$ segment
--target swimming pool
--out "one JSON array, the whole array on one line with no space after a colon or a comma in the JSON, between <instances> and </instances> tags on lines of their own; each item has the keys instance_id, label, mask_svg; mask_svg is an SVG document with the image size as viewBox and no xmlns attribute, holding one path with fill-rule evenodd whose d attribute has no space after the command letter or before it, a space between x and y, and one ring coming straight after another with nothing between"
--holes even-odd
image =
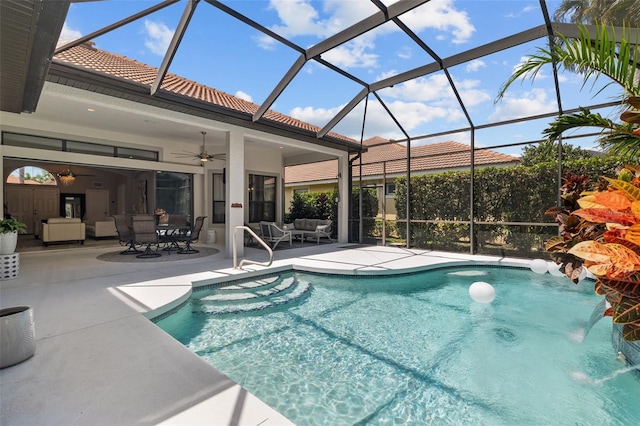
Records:
<instances>
[{"instance_id":1,"label":"swimming pool","mask_svg":"<svg viewBox=\"0 0 640 426\"><path fill-rule=\"evenodd\" d=\"M298 425L385 424L611 424L615 425L640 424L640 380L633 373L614 374L625 366L615 359L611 344L611 321L607 318L596 324L582 342L586 322L599 300L589 282L576 286L564 278L535 274L523 269L475 267L432 271L418 274L362 279L291 272L195 293L185 307L156 323L191 350ZM469 297L468 286L477 280L492 283L498 296L491 304L478 304Z\"/></svg>"}]
</instances>

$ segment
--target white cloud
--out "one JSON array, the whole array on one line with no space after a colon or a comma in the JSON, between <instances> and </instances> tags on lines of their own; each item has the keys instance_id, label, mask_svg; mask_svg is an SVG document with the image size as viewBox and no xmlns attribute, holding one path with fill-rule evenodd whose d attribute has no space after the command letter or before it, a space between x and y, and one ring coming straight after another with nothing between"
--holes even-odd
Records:
<instances>
[{"instance_id":1,"label":"white cloud","mask_svg":"<svg viewBox=\"0 0 640 426\"><path fill-rule=\"evenodd\" d=\"M519 98L507 93L500 103L496 104L493 113L489 114L488 121L493 122L507 120L547 113L557 109L556 101L552 99L548 99L547 92L542 89L535 89L525 92Z\"/></svg>"},{"instance_id":2,"label":"white cloud","mask_svg":"<svg viewBox=\"0 0 640 426\"><path fill-rule=\"evenodd\" d=\"M66 24L68 23L64 22L62 30L60 36L57 43L57 47L64 45L77 39L82 37L82 33L78 30L73 29Z\"/></svg>"},{"instance_id":3,"label":"white cloud","mask_svg":"<svg viewBox=\"0 0 640 426\"><path fill-rule=\"evenodd\" d=\"M531 5L527 5L521 10L517 12L512 12L505 15L506 18L516 18L521 16L524 14L534 11L539 10L536 6Z\"/></svg>"},{"instance_id":4,"label":"white cloud","mask_svg":"<svg viewBox=\"0 0 640 426\"><path fill-rule=\"evenodd\" d=\"M322 54L322 58L339 67L352 68L372 68L377 67L378 54L370 53L369 49L373 49L374 45L369 41L367 37L362 36L358 38L342 45L336 47Z\"/></svg>"},{"instance_id":5,"label":"white cloud","mask_svg":"<svg viewBox=\"0 0 640 426\"><path fill-rule=\"evenodd\" d=\"M444 74L437 74L426 77L420 77L381 91L384 96L407 101L427 102L433 105L459 109L459 104L451 87L448 80ZM463 79L465 80L454 80L457 89L466 106L471 107L490 100L491 96L487 91L479 89L480 84L480 80Z\"/></svg>"},{"instance_id":6,"label":"white cloud","mask_svg":"<svg viewBox=\"0 0 640 426\"><path fill-rule=\"evenodd\" d=\"M234 96L238 98L242 99L249 102L253 102L252 96L243 91L239 90L241 91L237 91Z\"/></svg>"},{"instance_id":7,"label":"white cloud","mask_svg":"<svg viewBox=\"0 0 640 426\"><path fill-rule=\"evenodd\" d=\"M465 68L467 72L475 72L482 68L486 67L486 63L484 61L477 59L470 61L466 66L466 68Z\"/></svg>"},{"instance_id":8,"label":"white cloud","mask_svg":"<svg viewBox=\"0 0 640 426\"><path fill-rule=\"evenodd\" d=\"M392 101L394 102L384 102L405 131L410 132L422 125L429 122L454 121L464 118L461 111L443 106L431 106L418 102ZM378 136L385 138L400 139L405 137L383 106L376 100L369 100L367 108L367 117L365 127L365 137ZM344 105L328 109L308 107L297 107L290 111L289 115L303 121L313 123L321 126L325 124L342 109ZM333 130L354 139L359 140L361 134L364 103L362 102L347 115Z\"/></svg>"},{"instance_id":9,"label":"white cloud","mask_svg":"<svg viewBox=\"0 0 640 426\"><path fill-rule=\"evenodd\" d=\"M284 37L291 38L298 36L313 36L319 39L324 39L373 14L379 10L369 1L324 0L321 12L316 9L310 0L271 0L268 8L277 12L280 23L269 28ZM469 40L475 30L466 13L455 9L452 0L432 0L432 1L401 16L402 20L415 31L419 32L428 28L441 31L436 37L450 38L453 43L463 43ZM376 37L393 32L401 32L396 25L382 25L360 36L323 54L323 58L345 68L364 67L377 67L378 56L374 53ZM260 36L257 40L258 46L264 49L272 49L276 46L273 40L265 36ZM397 55L404 60L410 58L411 52L403 48Z\"/></svg>"},{"instance_id":10,"label":"white cloud","mask_svg":"<svg viewBox=\"0 0 640 426\"><path fill-rule=\"evenodd\" d=\"M469 17L466 12L454 9L454 0L433 0L428 3L405 14L401 18L409 27L418 32L428 28L439 30L443 32L451 33L451 41L456 44L464 43L468 41L475 31L475 27L471 23ZM443 37L442 33L439 37Z\"/></svg>"},{"instance_id":11,"label":"white cloud","mask_svg":"<svg viewBox=\"0 0 640 426\"><path fill-rule=\"evenodd\" d=\"M412 55L412 50L408 46L404 46L397 52L397 56L401 59L406 59L404 60L411 59Z\"/></svg>"},{"instance_id":12,"label":"white cloud","mask_svg":"<svg viewBox=\"0 0 640 426\"><path fill-rule=\"evenodd\" d=\"M145 32L147 36L145 40L145 46L153 53L160 56L164 56L171 41L175 30L171 30L163 22L156 22L149 20L144 20Z\"/></svg>"}]
</instances>

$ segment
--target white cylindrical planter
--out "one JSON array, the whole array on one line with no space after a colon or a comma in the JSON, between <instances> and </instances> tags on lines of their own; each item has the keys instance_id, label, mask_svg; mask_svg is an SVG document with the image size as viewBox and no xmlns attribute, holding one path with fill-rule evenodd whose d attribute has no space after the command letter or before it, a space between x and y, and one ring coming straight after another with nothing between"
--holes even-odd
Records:
<instances>
[{"instance_id":1,"label":"white cylindrical planter","mask_svg":"<svg viewBox=\"0 0 640 426\"><path fill-rule=\"evenodd\" d=\"M207 230L207 238L206 240L207 244L215 244L216 242L216 230L212 229L208 229L210 230Z\"/></svg>"},{"instance_id":2,"label":"white cylindrical planter","mask_svg":"<svg viewBox=\"0 0 640 426\"><path fill-rule=\"evenodd\" d=\"M33 356L35 352L35 334L33 316L33 310L28 306L18 306L0 309L0 368L8 367L21 362Z\"/></svg>"},{"instance_id":3,"label":"white cylindrical planter","mask_svg":"<svg viewBox=\"0 0 640 426\"><path fill-rule=\"evenodd\" d=\"M10 254L14 253L17 245L18 233L14 231L15 232L0 233L0 254L3 255Z\"/></svg>"}]
</instances>

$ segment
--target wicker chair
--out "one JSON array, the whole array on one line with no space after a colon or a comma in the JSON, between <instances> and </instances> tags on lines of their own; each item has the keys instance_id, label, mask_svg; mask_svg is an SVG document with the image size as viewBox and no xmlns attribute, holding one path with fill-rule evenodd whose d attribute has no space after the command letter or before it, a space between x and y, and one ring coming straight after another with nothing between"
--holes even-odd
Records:
<instances>
[{"instance_id":1,"label":"wicker chair","mask_svg":"<svg viewBox=\"0 0 640 426\"><path fill-rule=\"evenodd\" d=\"M194 226L189 231L179 238L180 242L184 242L185 246L178 251L178 254L191 254L198 253L199 250L192 248L191 245L193 243L198 242L199 237L203 224L204 220L207 216L200 216L195 219Z\"/></svg>"},{"instance_id":2,"label":"wicker chair","mask_svg":"<svg viewBox=\"0 0 640 426\"><path fill-rule=\"evenodd\" d=\"M144 251L136 256L139 258L154 258L162 255L158 252L159 240L159 236L156 227L156 219L152 216L134 216L132 219L133 239L135 245L147 245ZM152 250L152 246L155 246L155 250Z\"/></svg>"},{"instance_id":3,"label":"wicker chair","mask_svg":"<svg viewBox=\"0 0 640 426\"><path fill-rule=\"evenodd\" d=\"M142 252L136 248L133 238L133 234L128 224L127 219L125 215L113 215L114 220L119 239L120 244L127 247L127 249L119 253L123 255L134 254L139 254Z\"/></svg>"}]
</instances>

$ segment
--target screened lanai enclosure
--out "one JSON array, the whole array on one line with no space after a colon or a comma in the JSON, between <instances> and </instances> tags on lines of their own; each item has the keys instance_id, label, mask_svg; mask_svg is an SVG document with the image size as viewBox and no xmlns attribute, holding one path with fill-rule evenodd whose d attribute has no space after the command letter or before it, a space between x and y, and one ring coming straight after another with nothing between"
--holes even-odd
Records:
<instances>
[{"instance_id":1,"label":"screened lanai enclosure","mask_svg":"<svg viewBox=\"0 0 640 426\"><path fill-rule=\"evenodd\" d=\"M543 66L534 78L515 83L498 99L501 88L525 58L558 41L557 36L578 37L580 28L571 22L576 10L562 14L563 1L451 0L263 1L170 0L125 2L105 1L55 2L68 7L54 57L90 41L97 48L134 59L159 70L148 90L153 97L170 75L178 75L231 94L257 105L250 122L259 124L274 110L313 126L312 133L319 141L332 131L361 145L361 152L350 155L350 195L333 192L329 200L349 199L349 237L351 241L507 256L535 256L544 250L544 241L559 232L556 223L545 211L561 202L560 191L565 174L613 175L622 161L605 155L594 129L584 128L565 133L544 157L534 155L537 147L545 146L544 130L554 118L586 108L619 122L623 90L604 75L595 75L584 84L582 75L554 64ZM613 21L608 30L620 39L624 29ZM640 33L632 24L625 34L635 41ZM323 191L342 178L336 169ZM578 154L563 159L564 147L571 146ZM195 94L181 93L185 103ZM53 13L46 4L42 13ZM315 191L310 179L307 191Z\"/></svg>"}]
</instances>

